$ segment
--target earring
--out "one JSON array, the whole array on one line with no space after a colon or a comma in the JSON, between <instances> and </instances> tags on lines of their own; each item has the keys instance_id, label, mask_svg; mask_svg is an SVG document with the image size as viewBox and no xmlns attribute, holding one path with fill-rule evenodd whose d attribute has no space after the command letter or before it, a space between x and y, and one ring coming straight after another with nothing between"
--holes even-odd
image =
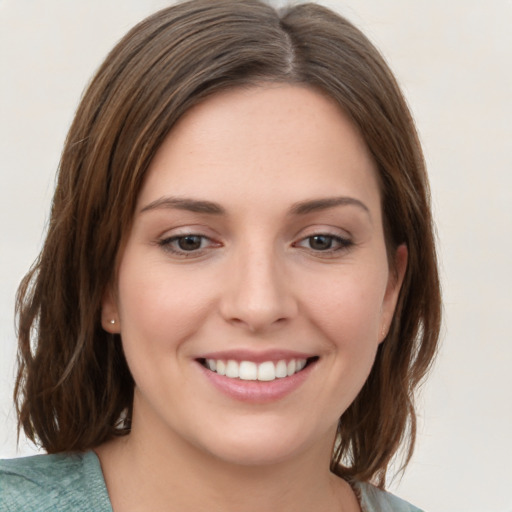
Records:
<instances>
[{"instance_id":1,"label":"earring","mask_svg":"<svg viewBox=\"0 0 512 512\"><path fill-rule=\"evenodd\" d=\"M111 319L110 322L110 324L114 325L116 323L115 319Z\"/></svg>"}]
</instances>

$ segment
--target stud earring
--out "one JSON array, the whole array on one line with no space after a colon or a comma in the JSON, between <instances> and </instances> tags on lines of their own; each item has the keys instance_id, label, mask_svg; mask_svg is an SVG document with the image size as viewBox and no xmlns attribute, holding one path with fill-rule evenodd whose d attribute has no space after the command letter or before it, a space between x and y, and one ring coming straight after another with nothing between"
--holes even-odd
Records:
<instances>
[{"instance_id":1,"label":"stud earring","mask_svg":"<svg viewBox=\"0 0 512 512\"><path fill-rule=\"evenodd\" d=\"M110 324L114 325L116 323L115 319L111 319L110 322Z\"/></svg>"}]
</instances>

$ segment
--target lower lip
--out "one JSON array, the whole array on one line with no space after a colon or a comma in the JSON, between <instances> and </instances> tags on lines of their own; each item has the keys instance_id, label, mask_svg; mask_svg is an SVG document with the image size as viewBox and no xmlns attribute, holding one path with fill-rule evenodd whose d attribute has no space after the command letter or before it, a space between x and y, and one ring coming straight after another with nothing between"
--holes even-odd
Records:
<instances>
[{"instance_id":1,"label":"lower lip","mask_svg":"<svg viewBox=\"0 0 512 512\"><path fill-rule=\"evenodd\" d=\"M266 403L279 400L293 393L296 389L300 387L310 374L312 369L316 362L309 364L301 371L291 376L283 378L278 378L272 381L250 381L227 377L218 374L204 367L201 363L197 363L203 373L216 388L224 394L236 400L255 403Z\"/></svg>"}]
</instances>

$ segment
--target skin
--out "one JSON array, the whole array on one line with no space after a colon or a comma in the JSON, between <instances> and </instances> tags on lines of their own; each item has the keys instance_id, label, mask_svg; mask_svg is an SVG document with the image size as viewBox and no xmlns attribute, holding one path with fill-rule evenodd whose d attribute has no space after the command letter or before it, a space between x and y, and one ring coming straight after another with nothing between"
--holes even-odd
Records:
<instances>
[{"instance_id":1,"label":"skin","mask_svg":"<svg viewBox=\"0 0 512 512\"><path fill-rule=\"evenodd\" d=\"M98 451L114 510L261 511L360 510L349 484L329 473L329 463L338 419L354 399L369 375L377 349L392 319L407 260L406 247L399 248L391 265L387 260L376 168L358 131L331 100L309 88L287 85L267 85L217 94L187 112L162 144L150 167L140 194L132 228L122 255L115 290L105 294L102 315L104 329L121 334L127 361L136 383L132 434L101 446ZM213 386L197 357L227 350L242 350L251 355L292 350L319 358L309 367L306 379L282 398L261 403L232 398ZM180 246L187 234L200 235L198 249L184 251ZM212 202L220 212L202 211L182 199Z\"/></svg>"}]
</instances>

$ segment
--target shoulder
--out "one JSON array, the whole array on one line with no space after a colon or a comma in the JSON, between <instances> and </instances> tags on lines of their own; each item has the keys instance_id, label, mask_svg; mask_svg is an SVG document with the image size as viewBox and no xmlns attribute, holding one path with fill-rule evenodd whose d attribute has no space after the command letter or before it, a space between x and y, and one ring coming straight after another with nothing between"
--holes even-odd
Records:
<instances>
[{"instance_id":1,"label":"shoulder","mask_svg":"<svg viewBox=\"0 0 512 512\"><path fill-rule=\"evenodd\" d=\"M93 452L69 454L41 455L0 461L0 512L15 511L22 511L88 510L105 511L112 512L100 466L99 461Z\"/></svg>"},{"instance_id":2,"label":"shoulder","mask_svg":"<svg viewBox=\"0 0 512 512\"><path fill-rule=\"evenodd\" d=\"M422 512L421 510L407 502L390 493L376 487L368 483L356 482L354 485L356 492L359 496L361 507L363 512Z\"/></svg>"}]
</instances>

